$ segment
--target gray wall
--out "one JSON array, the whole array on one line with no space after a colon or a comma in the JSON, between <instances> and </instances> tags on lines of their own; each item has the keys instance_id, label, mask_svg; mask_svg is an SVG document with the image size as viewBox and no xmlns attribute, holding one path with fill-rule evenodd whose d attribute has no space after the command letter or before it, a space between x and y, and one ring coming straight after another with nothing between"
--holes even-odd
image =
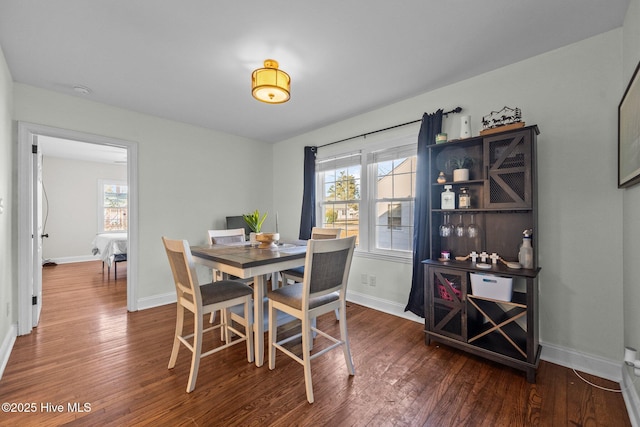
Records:
<instances>
[{"instance_id":1,"label":"gray wall","mask_svg":"<svg viewBox=\"0 0 640 427\"><path fill-rule=\"evenodd\" d=\"M0 368L6 361L1 358L4 352L11 344L10 332L17 319L16 296L17 267L16 260L13 255L17 249L14 232L17 222L13 220L16 211L17 197L15 193L14 168L14 154L12 132L12 113L13 109L12 78L8 69L4 55L0 47L0 197L2 201L3 211L0 215Z\"/></svg>"},{"instance_id":2,"label":"gray wall","mask_svg":"<svg viewBox=\"0 0 640 427\"><path fill-rule=\"evenodd\" d=\"M640 247L640 184L629 189L622 191L623 195L623 277L624 285L623 289L624 311L624 344L640 350L640 311L638 305L640 301L640 265L639 261ZM640 0L631 0L623 28L623 88L626 86L640 60ZM640 393L640 382L635 381L636 396ZM632 369L626 368L629 377L634 379ZM636 406L636 411L640 411L640 406ZM636 413L639 418L640 413Z\"/></svg>"}]
</instances>

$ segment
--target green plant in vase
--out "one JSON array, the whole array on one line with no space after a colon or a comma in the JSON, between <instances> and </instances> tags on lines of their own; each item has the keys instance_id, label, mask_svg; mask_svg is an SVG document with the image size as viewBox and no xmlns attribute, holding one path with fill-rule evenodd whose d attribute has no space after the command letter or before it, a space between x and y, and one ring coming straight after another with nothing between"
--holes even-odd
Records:
<instances>
[{"instance_id":1,"label":"green plant in vase","mask_svg":"<svg viewBox=\"0 0 640 427\"><path fill-rule=\"evenodd\" d=\"M251 230L256 233L260 233L262 225L267 217L267 211L261 216L259 211L257 208L253 213L243 214L243 218Z\"/></svg>"}]
</instances>

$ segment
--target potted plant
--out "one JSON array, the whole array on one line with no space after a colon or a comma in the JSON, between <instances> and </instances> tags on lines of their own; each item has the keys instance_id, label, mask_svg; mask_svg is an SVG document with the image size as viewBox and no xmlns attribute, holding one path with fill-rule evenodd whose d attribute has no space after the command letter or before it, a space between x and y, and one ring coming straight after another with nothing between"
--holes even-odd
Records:
<instances>
[{"instance_id":1,"label":"potted plant","mask_svg":"<svg viewBox=\"0 0 640 427\"><path fill-rule=\"evenodd\" d=\"M253 213L243 214L243 218L251 230L256 233L261 233L261 227L265 220L267 216L267 211L261 216L259 211L257 208Z\"/></svg>"},{"instance_id":2,"label":"potted plant","mask_svg":"<svg viewBox=\"0 0 640 427\"><path fill-rule=\"evenodd\" d=\"M453 172L453 182L464 181L469 180L469 168L473 166L474 162L472 158L465 156L459 156L457 157L452 157L447 161L447 165Z\"/></svg>"},{"instance_id":3,"label":"potted plant","mask_svg":"<svg viewBox=\"0 0 640 427\"><path fill-rule=\"evenodd\" d=\"M243 216L244 220L253 232L250 235L250 241L252 244L256 241L260 242L258 248L263 249L272 248L277 246L275 242L280 240L279 233L265 233L261 232L261 228L267 216L266 212L261 216L259 210L256 209L253 213L245 214Z\"/></svg>"}]
</instances>

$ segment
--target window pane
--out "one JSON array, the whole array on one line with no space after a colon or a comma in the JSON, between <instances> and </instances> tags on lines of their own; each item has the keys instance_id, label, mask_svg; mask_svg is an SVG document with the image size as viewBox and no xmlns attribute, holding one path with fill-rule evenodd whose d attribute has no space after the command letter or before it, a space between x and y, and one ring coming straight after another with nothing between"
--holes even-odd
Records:
<instances>
[{"instance_id":1,"label":"window pane","mask_svg":"<svg viewBox=\"0 0 640 427\"><path fill-rule=\"evenodd\" d=\"M376 247L380 249L407 251L412 251L413 229L413 202L407 201L398 203L380 202L376 203L376 210L377 214L376 223Z\"/></svg>"},{"instance_id":2,"label":"window pane","mask_svg":"<svg viewBox=\"0 0 640 427\"><path fill-rule=\"evenodd\" d=\"M413 240L413 200L415 196L415 174L416 156L392 158L393 153L381 152L378 158L385 158L376 164L377 179L375 189L375 217L371 219L375 222L375 248L394 251L411 251Z\"/></svg>"},{"instance_id":3,"label":"window pane","mask_svg":"<svg viewBox=\"0 0 640 427\"><path fill-rule=\"evenodd\" d=\"M358 236L359 231L360 197L360 187L361 183L360 170L360 165L353 165L351 166L342 166L335 169L326 169L319 173L323 191L322 197L319 201L321 208L320 226L328 228L338 228L342 229L341 235L344 237L354 235Z\"/></svg>"},{"instance_id":4,"label":"window pane","mask_svg":"<svg viewBox=\"0 0 640 427\"><path fill-rule=\"evenodd\" d=\"M126 185L108 184L104 184L103 189L103 231L123 231L128 229L127 208L127 196L128 190Z\"/></svg>"},{"instance_id":5,"label":"window pane","mask_svg":"<svg viewBox=\"0 0 640 427\"><path fill-rule=\"evenodd\" d=\"M410 198L414 197L414 191L413 182L414 174L401 174L394 176L394 187L393 197L400 198Z\"/></svg>"},{"instance_id":6,"label":"window pane","mask_svg":"<svg viewBox=\"0 0 640 427\"><path fill-rule=\"evenodd\" d=\"M326 228L341 228L341 237L346 237L354 235L358 236L359 226L359 204L355 203L330 203L332 204L327 204L322 207L322 222L321 227ZM356 244L358 243L358 239L356 239Z\"/></svg>"},{"instance_id":7,"label":"window pane","mask_svg":"<svg viewBox=\"0 0 640 427\"><path fill-rule=\"evenodd\" d=\"M383 177L387 175L392 172L394 168L393 165L393 161L392 160L388 161L379 162L377 165L378 172L377 173L379 178Z\"/></svg>"}]
</instances>

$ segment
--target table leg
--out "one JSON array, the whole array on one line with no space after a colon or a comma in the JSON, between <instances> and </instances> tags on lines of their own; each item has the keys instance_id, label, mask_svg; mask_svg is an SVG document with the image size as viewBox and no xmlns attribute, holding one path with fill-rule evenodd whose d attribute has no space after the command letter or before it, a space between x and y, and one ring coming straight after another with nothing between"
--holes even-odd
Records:
<instances>
[{"instance_id":1,"label":"table leg","mask_svg":"<svg viewBox=\"0 0 640 427\"><path fill-rule=\"evenodd\" d=\"M255 363L257 367L263 366L264 361L264 311L263 309L264 291L266 284L265 275L260 275L255 277L254 282L254 333Z\"/></svg>"}]
</instances>

